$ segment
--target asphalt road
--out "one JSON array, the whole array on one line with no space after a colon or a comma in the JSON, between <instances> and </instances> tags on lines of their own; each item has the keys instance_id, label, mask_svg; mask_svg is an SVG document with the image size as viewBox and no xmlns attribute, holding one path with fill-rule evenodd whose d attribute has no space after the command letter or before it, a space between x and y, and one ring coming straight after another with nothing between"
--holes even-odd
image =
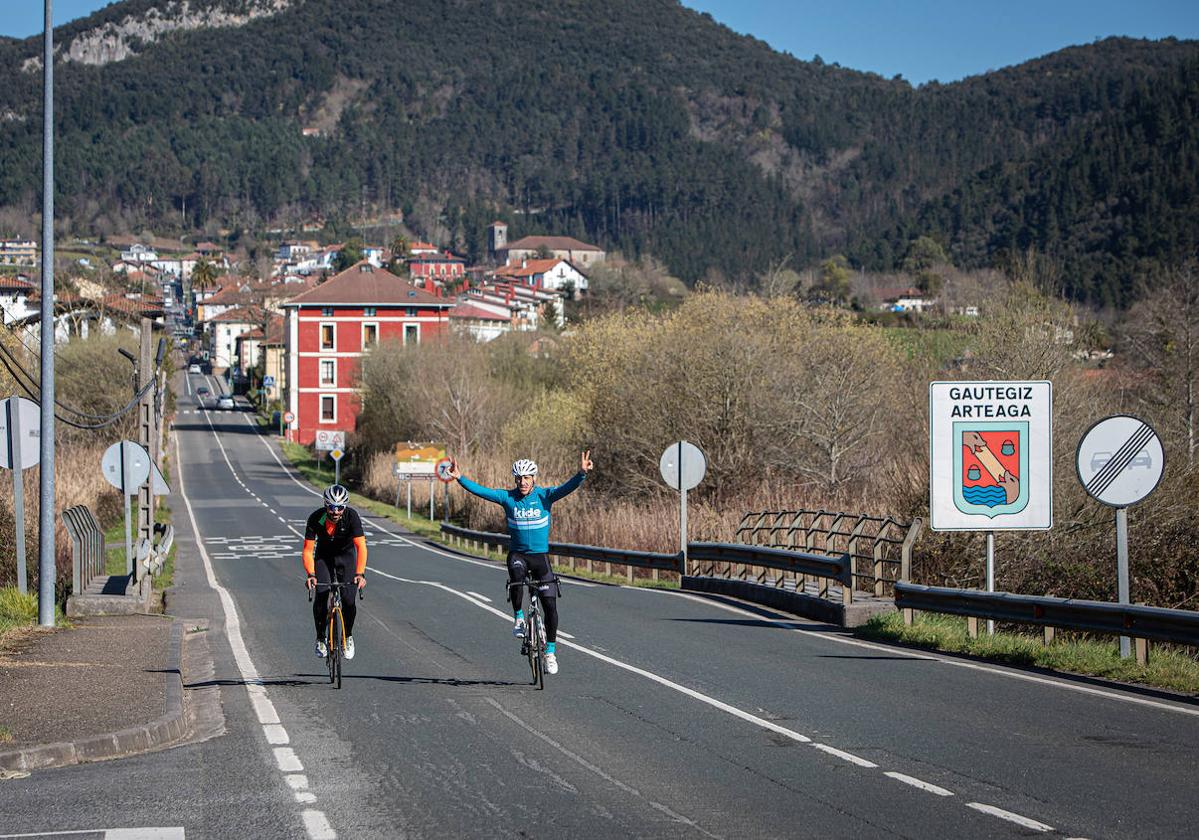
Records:
<instances>
[{"instance_id":1,"label":"asphalt road","mask_svg":"<svg viewBox=\"0 0 1199 840\"><path fill-rule=\"evenodd\" d=\"M357 649L341 691L332 690L312 649L311 614L301 585L298 532L320 498L284 467L276 447L243 413L199 411L189 391L209 377L193 375L181 398L173 498L180 552L173 612L211 622L208 638L224 721L222 734L159 753L0 782L0 834L168 826L194 837L1018 837L1193 837L1199 708L1164 697L859 642L836 630L736 603L669 592L567 582L564 587L558 673L540 693L527 684L528 669L511 635L501 567L419 544L388 523L368 520L371 573L355 631ZM578 497L560 503L558 510L583 515Z\"/></svg>"}]
</instances>

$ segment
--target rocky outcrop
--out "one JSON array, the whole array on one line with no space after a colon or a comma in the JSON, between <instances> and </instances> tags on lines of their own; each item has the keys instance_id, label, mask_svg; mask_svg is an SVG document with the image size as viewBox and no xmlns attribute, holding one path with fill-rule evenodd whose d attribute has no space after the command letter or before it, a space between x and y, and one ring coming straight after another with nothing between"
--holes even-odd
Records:
<instances>
[{"instance_id":1,"label":"rocky outcrop","mask_svg":"<svg viewBox=\"0 0 1199 840\"><path fill-rule=\"evenodd\" d=\"M77 36L58 53L62 60L89 65L102 65L123 60L137 54L144 46L154 42L163 35L174 31L242 26L256 19L272 16L297 4L303 0L244 0L235 11L215 5L201 7L199 0L165 0L160 6L153 7L143 14L124 18L118 23L108 22ZM26 60L23 68L28 72L41 68L40 58Z\"/></svg>"}]
</instances>

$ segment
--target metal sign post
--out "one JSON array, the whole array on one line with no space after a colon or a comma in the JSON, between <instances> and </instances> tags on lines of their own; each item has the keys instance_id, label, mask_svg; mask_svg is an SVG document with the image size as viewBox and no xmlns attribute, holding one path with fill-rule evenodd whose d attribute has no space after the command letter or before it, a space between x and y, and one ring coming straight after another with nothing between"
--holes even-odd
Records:
<instances>
[{"instance_id":1,"label":"metal sign post","mask_svg":"<svg viewBox=\"0 0 1199 840\"><path fill-rule=\"evenodd\" d=\"M688 540L687 517L687 491L696 487L702 480L706 472L706 459L701 450L693 444L683 440L666 448L660 459L660 474L667 485L679 491L680 495L680 550L682 554L682 575L686 576L688 572L687 546Z\"/></svg>"},{"instance_id":2,"label":"metal sign post","mask_svg":"<svg viewBox=\"0 0 1199 840\"><path fill-rule=\"evenodd\" d=\"M108 483L120 490L124 498L126 546L126 574L133 574L135 570L133 557L131 507L130 496L136 494L141 486L150 476L151 459L146 451L136 443L126 440L111 445L106 451L101 461L102 473Z\"/></svg>"},{"instance_id":3,"label":"metal sign post","mask_svg":"<svg viewBox=\"0 0 1199 840\"><path fill-rule=\"evenodd\" d=\"M0 452L0 465L12 470L15 528L15 542L17 566L17 584L20 594L27 594L28 588L25 530L25 515L23 471L40 462L39 406L29 400L14 396L4 400L4 407L0 414L0 432L6 439L6 444Z\"/></svg>"},{"instance_id":4,"label":"metal sign post","mask_svg":"<svg viewBox=\"0 0 1199 840\"><path fill-rule=\"evenodd\" d=\"M407 480L407 519L411 520L412 516L412 484L411 480Z\"/></svg>"},{"instance_id":5,"label":"metal sign post","mask_svg":"<svg viewBox=\"0 0 1199 840\"><path fill-rule=\"evenodd\" d=\"M986 534L986 584L988 592L995 592L995 566L994 562L995 546L995 531L988 531ZM994 635L994 619L987 619L987 631L988 635Z\"/></svg>"},{"instance_id":6,"label":"metal sign post","mask_svg":"<svg viewBox=\"0 0 1199 840\"><path fill-rule=\"evenodd\" d=\"M340 484L340 464L345 453L339 448L335 448L330 451L330 457L334 460L335 466L335 473L334 484Z\"/></svg>"},{"instance_id":7,"label":"metal sign post","mask_svg":"<svg viewBox=\"0 0 1199 840\"><path fill-rule=\"evenodd\" d=\"M437 462L435 469L436 475L439 481L443 482L443 522L448 524L450 513L449 509L450 505L449 485L454 480L449 474L454 462L448 458L444 458Z\"/></svg>"},{"instance_id":8,"label":"metal sign post","mask_svg":"<svg viewBox=\"0 0 1199 840\"><path fill-rule=\"evenodd\" d=\"M1127 508L1141 501L1153 492L1164 474L1165 454L1160 439L1149 425L1135 416L1117 415L1103 419L1092 426L1080 440L1076 456L1077 475L1087 493L1098 501L1115 509L1117 561L1117 595L1120 604L1130 604L1130 588ZM1130 637L1120 636L1120 656L1128 659L1132 654Z\"/></svg>"},{"instance_id":9,"label":"metal sign post","mask_svg":"<svg viewBox=\"0 0 1199 840\"><path fill-rule=\"evenodd\" d=\"M430 480L428 485L429 499L429 521L435 521L435 510L434 506L435 500L435 485L433 480Z\"/></svg>"}]
</instances>

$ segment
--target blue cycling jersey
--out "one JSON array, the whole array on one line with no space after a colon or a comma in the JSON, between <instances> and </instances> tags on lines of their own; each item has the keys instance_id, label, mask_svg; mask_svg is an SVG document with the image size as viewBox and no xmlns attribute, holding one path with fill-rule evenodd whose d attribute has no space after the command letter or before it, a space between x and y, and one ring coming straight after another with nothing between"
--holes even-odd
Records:
<instances>
[{"instance_id":1,"label":"blue cycling jersey","mask_svg":"<svg viewBox=\"0 0 1199 840\"><path fill-rule=\"evenodd\" d=\"M497 503L505 509L509 534L511 538L511 550L524 553L548 553L551 517L550 510L553 503L570 494L583 482L586 474L581 471L564 483L555 487L536 487L528 494L522 497L515 489L487 488L463 476L457 480L469 492L481 498Z\"/></svg>"}]
</instances>

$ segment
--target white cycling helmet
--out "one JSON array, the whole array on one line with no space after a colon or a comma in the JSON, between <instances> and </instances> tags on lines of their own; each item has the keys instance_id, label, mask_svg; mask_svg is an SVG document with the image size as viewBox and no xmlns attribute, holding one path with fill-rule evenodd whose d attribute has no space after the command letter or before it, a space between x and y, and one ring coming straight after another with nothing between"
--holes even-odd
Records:
<instances>
[{"instance_id":1,"label":"white cycling helmet","mask_svg":"<svg viewBox=\"0 0 1199 840\"><path fill-rule=\"evenodd\" d=\"M348 504L349 498L349 494L346 488L339 484L333 484L324 491L323 498L326 506L335 507L344 507Z\"/></svg>"},{"instance_id":2,"label":"white cycling helmet","mask_svg":"<svg viewBox=\"0 0 1199 840\"><path fill-rule=\"evenodd\" d=\"M536 476L538 472L538 467L536 463L529 459L519 459L513 463L512 468L513 477L528 476Z\"/></svg>"}]
</instances>

